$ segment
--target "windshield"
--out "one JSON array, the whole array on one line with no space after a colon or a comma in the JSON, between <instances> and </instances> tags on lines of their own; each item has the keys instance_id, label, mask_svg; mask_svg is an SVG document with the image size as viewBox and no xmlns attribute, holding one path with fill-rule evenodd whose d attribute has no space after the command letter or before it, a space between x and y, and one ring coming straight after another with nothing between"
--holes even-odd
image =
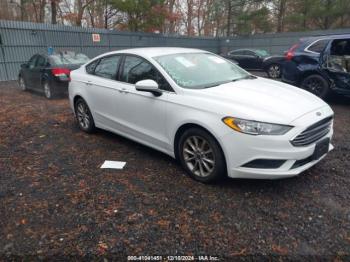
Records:
<instances>
[{"instance_id":1,"label":"windshield","mask_svg":"<svg viewBox=\"0 0 350 262\"><path fill-rule=\"evenodd\" d=\"M70 64L83 64L89 61L90 60L85 54L72 52L66 52L68 51L64 52L61 52L56 54L50 55L50 59L52 60L53 64L57 65Z\"/></svg>"},{"instance_id":2,"label":"windshield","mask_svg":"<svg viewBox=\"0 0 350 262\"><path fill-rule=\"evenodd\" d=\"M199 89L211 87L232 81L249 77L251 75L234 64L216 55L208 53L181 53L155 57L154 58L180 87L192 89Z\"/></svg>"},{"instance_id":3,"label":"windshield","mask_svg":"<svg viewBox=\"0 0 350 262\"><path fill-rule=\"evenodd\" d=\"M271 55L265 50L255 50L255 51L259 56L264 57Z\"/></svg>"}]
</instances>

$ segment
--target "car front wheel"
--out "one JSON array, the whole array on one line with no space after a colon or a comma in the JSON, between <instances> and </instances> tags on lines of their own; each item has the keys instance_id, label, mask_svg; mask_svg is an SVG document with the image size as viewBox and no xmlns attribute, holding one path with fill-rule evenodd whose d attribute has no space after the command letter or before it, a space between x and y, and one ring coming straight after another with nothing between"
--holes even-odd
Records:
<instances>
[{"instance_id":1,"label":"car front wheel","mask_svg":"<svg viewBox=\"0 0 350 262\"><path fill-rule=\"evenodd\" d=\"M225 159L221 149L218 143L213 136L204 130L199 128L190 128L183 133L178 144L178 154L181 164L190 176L196 180L206 183L213 182L220 179L226 172L226 168Z\"/></svg>"},{"instance_id":2,"label":"car front wheel","mask_svg":"<svg viewBox=\"0 0 350 262\"><path fill-rule=\"evenodd\" d=\"M273 64L268 67L267 72L268 76L273 79L276 79L281 77L281 66L277 64Z\"/></svg>"},{"instance_id":3,"label":"car front wheel","mask_svg":"<svg viewBox=\"0 0 350 262\"><path fill-rule=\"evenodd\" d=\"M306 90L323 99L325 99L328 95L330 91L329 86L329 84L322 76L318 75L310 75L303 80L301 84L301 87Z\"/></svg>"},{"instance_id":4,"label":"car front wheel","mask_svg":"<svg viewBox=\"0 0 350 262\"><path fill-rule=\"evenodd\" d=\"M95 130L95 126L93 118L89 108L85 101L82 99L80 98L76 101L75 106L75 113L77 121L81 130L85 131L83 132L91 133Z\"/></svg>"},{"instance_id":5,"label":"car front wheel","mask_svg":"<svg viewBox=\"0 0 350 262\"><path fill-rule=\"evenodd\" d=\"M27 89L24 79L22 76L20 76L18 82L19 80L19 85L22 91L26 91Z\"/></svg>"}]
</instances>

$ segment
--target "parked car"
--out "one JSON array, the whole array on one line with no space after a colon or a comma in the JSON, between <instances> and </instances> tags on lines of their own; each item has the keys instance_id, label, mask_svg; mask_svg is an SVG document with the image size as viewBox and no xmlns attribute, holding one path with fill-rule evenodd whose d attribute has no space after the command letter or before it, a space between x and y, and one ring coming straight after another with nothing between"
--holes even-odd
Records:
<instances>
[{"instance_id":1,"label":"parked car","mask_svg":"<svg viewBox=\"0 0 350 262\"><path fill-rule=\"evenodd\" d=\"M266 178L271 179L295 176L317 163L333 148L330 142L333 132L332 126L333 112L325 102L308 92L280 82L254 76L220 56L202 50L181 48L141 48L111 52L100 56L76 70L72 71L69 92L70 105L82 130L89 133L97 127L116 133L156 149L178 159L192 178L207 183L225 175L236 178Z\"/></svg>"},{"instance_id":2,"label":"parked car","mask_svg":"<svg viewBox=\"0 0 350 262\"><path fill-rule=\"evenodd\" d=\"M229 52L226 58L236 61L239 65L241 67L248 70L262 70L266 72L270 78L280 78L282 70L282 64L284 60L284 56L276 56L278 55L271 56L266 50L252 49L240 49L234 50Z\"/></svg>"},{"instance_id":3,"label":"parked car","mask_svg":"<svg viewBox=\"0 0 350 262\"><path fill-rule=\"evenodd\" d=\"M88 61L90 60L85 54L66 51L63 52L55 53L51 55L40 54L36 54L31 57L27 63L21 65L21 68L18 76L20 88L23 90L34 90L43 93L49 99L53 98L56 95L68 92L68 85L70 78L70 71L77 68Z\"/></svg>"},{"instance_id":4,"label":"parked car","mask_svg":"<svg viewBox=\"0 0 350 262\"><path fill-rule=\"evenodd\" d=\"M324 36L301 39L298 43L292 46L287 53L283 69L282 81L302 88L324 99L332 92L344 95L350 95L350 35L332 35L328 36Z\"/></svg>"}]
</instances>

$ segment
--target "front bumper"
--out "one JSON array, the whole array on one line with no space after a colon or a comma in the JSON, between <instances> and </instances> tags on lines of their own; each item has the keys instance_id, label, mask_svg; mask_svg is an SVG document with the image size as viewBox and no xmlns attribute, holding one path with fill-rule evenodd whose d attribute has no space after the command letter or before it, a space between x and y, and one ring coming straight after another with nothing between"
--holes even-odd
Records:
<instances>
[{"instance_id":1,"label":"front bumper","mask_svg":"<svg viewBox=\"0 0 350 262\"><path fill-rule=\"evenodd\" d=\"M328 138L331 140L333 133L333 128L324 136L314 143L307 146L295 147L289 142L309 126L333 114L332 110L328 106L321 109L322 113L322 118L316 117L315 111L311 112L292 122L294 128L282 136L255 136L244 134L234 131L227 134L220 139L226 159L228 176L234 178L269 179L287 178L295 176L308 169L324 158L326 154L316 160L303 161L311 157L314 153L316 143L321 140ZM276 168L266 168L244 167L247 163L258 159L277 160L284 160L283 164ZM333 145L329 145L329 151L333 150ZM295 166L296 162L303 164Z\"/></svg>"}]
</instances>

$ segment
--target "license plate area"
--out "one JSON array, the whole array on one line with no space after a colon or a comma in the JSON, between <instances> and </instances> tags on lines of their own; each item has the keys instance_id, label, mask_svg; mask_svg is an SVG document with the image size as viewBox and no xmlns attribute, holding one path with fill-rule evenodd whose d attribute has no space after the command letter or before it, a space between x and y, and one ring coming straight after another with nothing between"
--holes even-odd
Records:
<instances>
[{"instance_id":1,"label":"license plate area","mask_svg":"<svg viewBox=\"0 0 350 262\"><path fill-rule=\"evenodd\" d=\"M314 152L312 158L314 159L312 160L317 160L327 153L328 153L329 149L330 141L330 139L328 138L322 140L317 143L316 143Z\"/></svg>"}]
</instances>

